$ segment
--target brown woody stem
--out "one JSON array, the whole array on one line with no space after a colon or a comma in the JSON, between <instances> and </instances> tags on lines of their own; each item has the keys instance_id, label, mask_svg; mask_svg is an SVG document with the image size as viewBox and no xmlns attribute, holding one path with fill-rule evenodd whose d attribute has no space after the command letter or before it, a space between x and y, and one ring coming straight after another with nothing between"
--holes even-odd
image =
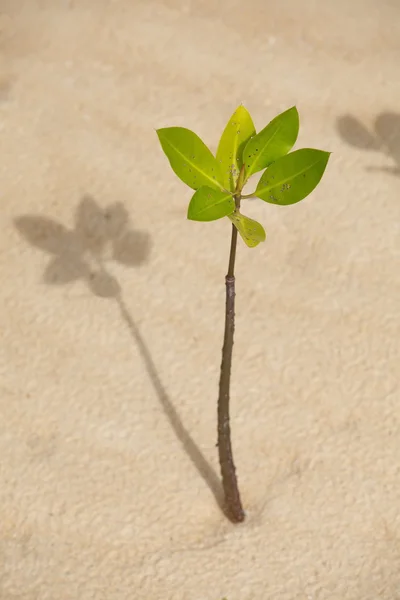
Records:
<instances>
[{"instance_id":1,"label":"brown woody stem","mask_svg":"<svg viewBox=\"0 0 400 600\"><path fill-rule=\"evenodd\" d=\"M237 228L232 224L232 236L228 271L225 279L226 287L226 298L225 327L219 388L218 407L218 440L219 458L226 508L229 518L235 523L244 521L245 515L241 502L232 450L230 423L230 384L235 322L235 278L234 274L237 240ZM235 196L237 210L240 204L240 193Z\"/></svg>"}]
</instances>

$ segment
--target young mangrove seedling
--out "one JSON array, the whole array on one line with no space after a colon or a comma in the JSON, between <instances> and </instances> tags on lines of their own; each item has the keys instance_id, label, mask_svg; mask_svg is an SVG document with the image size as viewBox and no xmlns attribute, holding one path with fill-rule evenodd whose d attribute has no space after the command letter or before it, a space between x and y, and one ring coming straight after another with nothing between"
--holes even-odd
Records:
<instances>
[{"instance_id":1,"label":"young mangrove seedling","mask_svg":"<svg viewBox=\"0 0 400 600\"><path fill-rule=\"evenodd\" d=\"M243 522L245 516L239 491L232 449L230 426L230 383L235 320L235 262L238 231L246 246L253 248L265 240L266 234L261 224L241 213L241 200L255 197L272 204L284 206L299 202L311 193L320 181L328 163L330 152L308 148L291 151L297 139L299 128L299 117L296 107L292 107L276 117L257 134L251 116L244 106L240 105L231 117L222 134L215 157L194 131L181 127L160 128L156 131L162 148L174 172L181 180L195 191L188 206L187 219L197 221L212 221L227 217L232 223L228 270L225 279L226 295L225 326L220 373L218 404L218 440L219 460L227 514L233 523ZM264 170L253 193L242 194L244 187L253 175Z\"/></svg>"}]
</instances>

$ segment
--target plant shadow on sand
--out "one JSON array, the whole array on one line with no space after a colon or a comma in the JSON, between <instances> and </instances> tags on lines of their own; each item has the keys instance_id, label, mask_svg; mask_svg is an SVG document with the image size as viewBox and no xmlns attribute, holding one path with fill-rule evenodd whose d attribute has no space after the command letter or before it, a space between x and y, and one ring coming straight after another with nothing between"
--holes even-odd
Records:
<instances>
[{"instance_id":1,"label":"plant shadow on sand","mask_svg":"<svg viewBox=\"0 0 400 600\"><path fill-rule=\"evenodd\" d=\"M383 112L376 117L371 131L360 121L356 117L349 115L340 116L337 120L337 129L342 139L350 145L357 148L383 153L391 160L393 164L388 166L380 167L373 166L367 167L368 172L379 171L400 177L400 114L389 112Z\"/></svg>"},{"instance_id":2,"label":"plant shadow on sand","mask_svg":"<svg viewBox=\"0 0 400 600\"><path fill-rule=\"evenodd\" d=\"M184 426L164 387L147 344L124 301L119 283L107 270L106 263L111 260L130 267L139 266L146 262L150 252L151 240L147 232L131 228L128 213L122 203L115 203L103 211L91 196L85 196L78 205L75 215L75 229L69 229L57 222L39 215L24 215L16 218L14 224L17 230L28 243L52 256L43 275L44 283L51 285L59 285L68 284L80 280L85 282L92 293L99 297L115 300L119 308L121 317L127 326L138 348L147 372L160 403L176 436L195 467L213 494L220 509L226 514L223 499L222 486L218 476Z\"/></svg>"}]
</instances>

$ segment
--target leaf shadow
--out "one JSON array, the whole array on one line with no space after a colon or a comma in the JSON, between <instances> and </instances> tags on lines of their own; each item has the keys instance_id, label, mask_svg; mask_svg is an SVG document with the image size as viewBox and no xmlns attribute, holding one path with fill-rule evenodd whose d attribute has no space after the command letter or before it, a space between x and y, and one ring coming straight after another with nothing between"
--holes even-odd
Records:
<instances>
[{"instance_id":1,"label":"leaf shadow","mask_svg":"<svg viewBox=\"0 0 400 600\"><path fill-rule=\"evenodd\" d=\"M358 119L351 115L343 115L338 118L336 124L338 133L343 140L351 146L369 151L381 152L391 160L393 164L388 166L380 167L371 166L366 169L371 172L376 171L384 172L396 176L400 176L400 114L392 112L382 112L375 119L372 129L370 130Z\"/></svg>"},{"instance_id":2,"label":"leaf shadow","mask_svg":"<svg viewBox=\"0 0 400 600\"><path fill-rule=\"evenodd\" d=\"M50 259L43 274L43 282L48 285L64 285L79 281L83 281L94 295L115 301L118 306L121 317L126 325L138 349L142 360L159 402L177 438L194 466L212 493L218 506L225 515L229 517L225 509L222 486L219 477L185 427L164 386L148 345L125 303L119 282L107 269L107 263L112 260L129 267L138 267L147 261L151 247L150 235L146 232L131 228L127 209L120 203L116 203L102 210L91 196L84 196L76 209L73 229L69 229L62 224L48 218L37 215L23 215L16 218L14 224L18 232L28 243L49 255Z\"/></svg>"}]
</instances>

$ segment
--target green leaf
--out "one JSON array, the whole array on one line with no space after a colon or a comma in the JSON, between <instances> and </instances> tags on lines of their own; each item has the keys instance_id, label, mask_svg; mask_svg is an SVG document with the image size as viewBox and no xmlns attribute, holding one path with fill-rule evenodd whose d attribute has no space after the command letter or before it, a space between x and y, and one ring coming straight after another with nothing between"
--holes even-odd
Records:
<instances>
[{"instance_id":1,"label":"green leaf","mask_svg":"<svg viewBox=\"0 0 400 600\"><path fill-rule=\"evenodd\" d=\"M231 194L213 189L207 186L203 186L198 189L192 197L188 209L187 218L191 220L200 221L213 221L229 215L235 210L235 201Z\"/></svg>"},{"instance_id":2,"label":"green leaf","mask_svg":"<svg viewBox=\"0 0 400 600\"><path fill-rule=\"evenodd\" d=\"M258 184L255 195L267 202L280 205L289 205L300 201L312 192L320 181L325 170L330 154L331 153L315 149L300 149L289 154L281 158L269 167L262 176Z\"/></svg>"},{"instance_id":3,"label":"green leaf","mask_svg":"<svg viewBox=\"0 0 400 600\"><path fill-rule=\"evenodd\" d=\"M242 158L243 150L247 142L255 133L254 125L251 117L246 108L240 105L232 115L227 124L221 137L218 147L216 157L220 164L223 177L223 183L225 188L235 192L237 179L242 166Z\"/></svg>"},{"instance_id":4,"label":"green leaf","mask_svg":"<svg viewBox=\"0 0 400 600\"><path fill-rule=\"evenodd\" d=\"M220 165L209 149L204 143L195 133L188 129L180 127L171 127L169 128L163 128L156 131L163 150L167 157L173 170L180 179L190 187L196 190L202 186L207 185L215 189L221 189L223 186L223 180Z\"/></svg>"},{"instance_id":5,"label":"green leaf","mask_svg":"<svg viewBox=\"0 0 400 600\"><path fill-rule=\"evenodd\" d=\"M242 238L248 247L255 247L261 242L265 241L266 237L265 231L261 224L254 220L247 217L243 215L237 211L230 215L229 214L229 218L235 226L239 232Z\"/></svg>"},{"instance_id":6,"label":"green leaf","mask_svg":"<svg viewBox=\"0 0 400 600\"><path fill-rule=\"evenodd\" d=\"M260 171L268 166L277 159L287 154L292 148L296 141L299 129L299 116L296 107L292 107L276 117L261 131L249 140L244 149L243 154L243 160L246 166L246 180L255 173Z\"/></svg>"}]
</instances>

